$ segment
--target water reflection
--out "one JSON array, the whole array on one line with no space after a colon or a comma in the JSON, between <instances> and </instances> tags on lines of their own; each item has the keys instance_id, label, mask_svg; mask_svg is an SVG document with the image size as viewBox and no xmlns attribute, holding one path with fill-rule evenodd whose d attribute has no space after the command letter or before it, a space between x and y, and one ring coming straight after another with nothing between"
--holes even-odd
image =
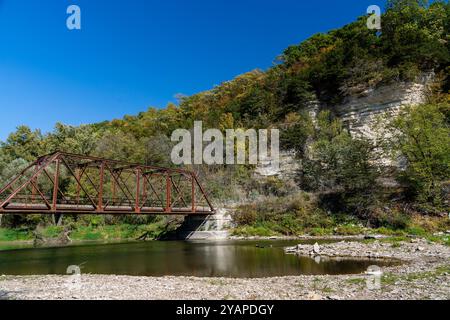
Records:
<instances>
[{"instance_id":1,"label":"water reflection","mask_svg":"<svg viewBox=\"0 0 450 320\"><path fill-rule=\"evenodd\" d=\"M69 265L82 265L82 273L154 276L162 276L167 275L178 276L221 277L262 277L292 275L347 274L364 272L371 264L382 266L393 263L388 261L328 259L321 257L300 257L293 255L286 255L282 247L293 245L293 242L282 241L260 242L244 241L234 242L156 242L78 246L60 248L28 249L0 252L0 274L22 275L41 274L64 274Z\"/></svg>"}]
</instances>

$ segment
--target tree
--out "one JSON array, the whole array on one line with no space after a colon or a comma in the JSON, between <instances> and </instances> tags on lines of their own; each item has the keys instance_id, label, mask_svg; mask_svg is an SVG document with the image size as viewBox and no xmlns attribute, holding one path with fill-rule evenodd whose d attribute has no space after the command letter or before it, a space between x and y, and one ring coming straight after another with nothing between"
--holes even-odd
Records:
<instances>
[{"instance_id":1,"label":"tree","mask_svg":"<svg viewBox=\"0 0 450 320\"><path fill-rule=\"evenodd\" d=\"M391 121L388 127L392 138L388 142L387 146L389 150L393 150L391 154L395 157L402 156L407 160L406 169L398 173L398 178L401 182L405 183L411 195L420 202L424 202L439 206L443 204L444 198L442 194L442 184L450 178L450 131L448 114L449 104L442 105L425 105L414 107L405 107L395 119Z\"/></svg>"},{"instance_id":2,"label":"tree","mask_svg":"<svg viewBox=\"0 0 450 320\"><path fill-rule=\"evenodd\" d=\"M26 168L29 164L30 163L21 158L16 158L18 159L15 159L9 163L5 164L5 165L2 169L0 177L0 184L2 185L4 184L16 175L22 170Z\"/></svg>"},{"instance_id":3,"label":"tree","mask_svg":"<svg viewBox=\"0 0 450 320\"><path fill-rule=\"evenodd\" d=\"M11 133L8 137L6 141L1 143L1 148L3 155L4 161L9 162L20 158L29 162L33 161L40 156L45 152L43 146L43 136L39 130L32 131L29 127L25 126L19 126L15 132Z\"/></svg>"},{"instance_id":4,"label":"tree","mask_svg":"<svg viewBox=\"0 0 450 320\"><path fill-rule=\"evenodd\" d=\"M411 66L416 66L421 70L426 70L444 67L450 62L450 55L448 49L448 33L446 33L446 26L449 18L445 3L438 1L428 6L428 1L416 0L392 0L388 2L388 9L386 13L383 17L383 32L381 37L383 42L383 50L387 60L388 66L405 66L400 70L406 73Z\"/></svg>"},{"instance_id":5,"label":"tree","mask_svg":"<svg viewBox=\"0 0 450 320\"><path fill-rule=\"evenodd\" d=\"M128 133L123 133L122 131L112 130L104 133L104 135L100 138L98 142L95 150L93 153L97 156L109 159L124 161L129 162L144 163L145 157L145 146L139 143L139 141L132 135Z\"/></svg>"},{"instance_id":6,"label":"tree","mask_svg":"<svg viewBox=\"0 0 450 320\"><path fill-rule=\"evenodd\" d=\"M45 140L45 146L48 152L61 151L79 154L88 155L95 149L98 138L99 139L100 131L89 125L82 125L77 127L65 125L60 123L57 123L53 132L48 135Z\"/></svg>"},{"instance_id":7,"label":"tree","mask_svg":"<svg viewBox=\"0 0 450 320\"><path fill-rule=\"evenodd\" d=\"M374 200L376 187L376 179L378 175L378 170L373 161L373 146L371 142L365 139L353 139L348 131L344 129L340 120L332 118L329 112L320 112L318 119L318 125L307 155L303 162L303 168L301 172L301 184L304 189L324 193L324 205L331 206L337 210L348 210L360 215L367 212Z\"/></svg>"},{"instance_id":8,"label":"tree","mask_svg":"<svg viewBox=\"0 0 450 320\"><path fill-rule=\"evenodd\" d=\"M296 113L291 113L286 116L285 125L286 126L281 132L280 141L282 149L287 150L295 150L298 157L303 157L308 140L314 132L314 126L311 117L306 113L304 112L300 114Z\"/></svg>"}]
</instances>

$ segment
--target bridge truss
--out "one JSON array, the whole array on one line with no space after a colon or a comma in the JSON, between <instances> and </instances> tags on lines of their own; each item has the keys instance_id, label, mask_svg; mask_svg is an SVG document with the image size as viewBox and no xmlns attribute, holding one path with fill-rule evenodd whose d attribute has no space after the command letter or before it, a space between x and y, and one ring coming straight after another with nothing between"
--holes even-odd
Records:
<instances>
[{"instance_id":1,"label":"bridge truss","mask_svg":"<svg viewBox=\"0 0 450 320\"><path fill-rule=\"evenodd\" d=\"M168 214L191 215L211 215L215 211L205 191L194 172L178 169L148 166L73 154L60 152L42 156L10 180L0 191L0 214L143 214L147 215Z\"/></svg>"}]
</instances>

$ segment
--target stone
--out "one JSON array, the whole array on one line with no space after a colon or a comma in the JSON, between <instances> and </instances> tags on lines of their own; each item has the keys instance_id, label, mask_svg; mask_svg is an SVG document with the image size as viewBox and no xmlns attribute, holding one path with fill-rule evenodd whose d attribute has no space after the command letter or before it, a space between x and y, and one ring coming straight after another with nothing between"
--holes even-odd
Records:
<instances>
[{"instance_id":1,"label":"stone","mask_svg":"<svg viewBox=\"0 0 450 320\"><path fill-rule=\"evenodd\" d=\"M322 300L323 298L322 296L318 294L313 292L309 292L307 296L307 299L310 300Z\"/></svg>"},{"instance_id":2,"label":"stone","mask_svg":"<svg viewBox=\"0 0 450 320\"><path fill-rule=\"evenodd\" d=\"M316 242L313 247L313 253L318 254L320 254L320 247L318 243Z\"/></svg>"}]
</instances>

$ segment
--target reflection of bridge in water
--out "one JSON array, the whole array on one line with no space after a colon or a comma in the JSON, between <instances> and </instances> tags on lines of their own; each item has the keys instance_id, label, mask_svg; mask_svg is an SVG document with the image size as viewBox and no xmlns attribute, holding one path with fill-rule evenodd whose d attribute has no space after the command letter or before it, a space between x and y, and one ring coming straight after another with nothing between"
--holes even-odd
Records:
<instances>
[{"instance_id":1,"label":"reflection of bridge in water","mask_svg":"<svg viewBox=\"0 0 450 320\"><path fill-rule=\"evenodd\" d=\"M39 158L13 178L0 191L0 214L143 214L147 215L168 214L191 215L209 215L215 212L203 187L199 182L195 173L185 170L148 166L60 152L56 152Z\"/></svg>"}]
</instances>

